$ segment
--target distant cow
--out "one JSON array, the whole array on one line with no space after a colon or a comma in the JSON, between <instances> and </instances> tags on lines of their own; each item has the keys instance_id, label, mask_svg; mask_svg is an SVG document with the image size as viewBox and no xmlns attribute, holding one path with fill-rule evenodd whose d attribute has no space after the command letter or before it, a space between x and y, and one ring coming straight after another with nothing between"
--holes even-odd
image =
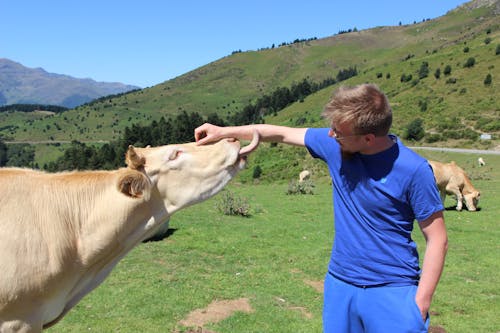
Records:
<instances>
[{"instance_id":1,"label":"distant cow","mask_svg":"<svg viewBox=\"0 0 500 333\"><path fill-rule=\"evenodd\" d=\"M487 165L486 164L483 158L481 157L478 158L478 163L480 167L483 166Z\"/></svg>"},{"instance_id":2,"label":"distant cow","mask_svg":"<svg viewBox=\"0 0 500 333\"><path fill-rule=\"evenodd\" d=\"M304 170L300 172L299 177L299 182L302 182L310 178L311 172L307 170Z\"/></svg>"},{"instance_id":3,"label":"distant cow","mask_svg":"<svg viewBox=\"0 0 500 333\"><path fill-rule=\"evenodd\" d=\"M456 196L457 201L456 210L461 211L462 209L462 204L464 201L468 211L476 211L480 196L480 192L474 188L470 180L464 170L458 166L455 162L447 163L442 163L434 161L428 161L432 167L437 185L439 189L442 201L444 202L446 194L452 194Z\"/></svg>"},{"instance_id":4,"label":"distant cow","mask_svg":"<svg viewBox=\"0 0 500 333\"><path fill-rule=\"evenodd\" d=\"M258 134L255 134L251 144L241 150L238 140L227 139L211 145L198 146L194 143L146 148L129 147L126 157L127 167L111 171L90 171L66 172L51 174L29 169L11 168L0 169L0 328L0 332L37 332L56 323L88 293L101 284L118 262L135 246L155 233L173 213L185 207L209 198L222 189L245 164L246 155L258 145Z\"/></svg>"}]
</instances>

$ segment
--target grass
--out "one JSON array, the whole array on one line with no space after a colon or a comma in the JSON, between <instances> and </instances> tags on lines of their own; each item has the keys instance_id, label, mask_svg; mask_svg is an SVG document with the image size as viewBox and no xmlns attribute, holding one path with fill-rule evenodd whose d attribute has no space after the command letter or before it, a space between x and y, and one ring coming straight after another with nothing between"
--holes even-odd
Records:
<instances>
[{"instance_id":1,"label":"grass","mask_svg":"<svg viewBox=\"0 0 500 333\"><path fill-rule=\"evenodd\" d=\"M179 212L171 218L172 235L162 241L145 243L138 246L122 261L102 285L83 299L62 321L47 332L188 332L189 330L178 323L194 310L204 308L214 300L230 300L247 297L254 311L250 313L237 312L221 322L206 325L205 329L218 333L233 332L321 332L322 294L310 286L306 281L321 281L325 273L333 237L332 222L331 193L327 181L317 180L315 195L285 195L287 183L279 183L255 185L238 183L237 179L227 188L248 199L252 209L251 218L224 216L217 212L215 205L220 196ZM454 160L470 173L474 185L482 191L479 212L456 212L453 208L445 211L450 244L445 269L433 301L431 325L443 327L447 332L459 333L478 332L497 332L500 328L498 317L500 302L498 298L500 291L498 240L500 236L498 227L500 184L500 155L483 156L487 164L483 169L476 166L477 155L421 151L425 157L443 161ZM415 235L421 254L424 250L424 242L417 227ZM455 206L450 197L446 202L447 207Z\"/></svg>"}]
</instances>

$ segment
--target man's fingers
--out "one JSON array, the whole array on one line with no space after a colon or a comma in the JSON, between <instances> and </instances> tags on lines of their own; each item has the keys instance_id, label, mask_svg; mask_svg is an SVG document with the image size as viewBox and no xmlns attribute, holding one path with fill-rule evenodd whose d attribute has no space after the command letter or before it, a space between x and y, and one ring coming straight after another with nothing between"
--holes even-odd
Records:
<instances>
[{"instance_id":1,"label":"man's fingers","mask_svg":"<svg viewBox=\"0 0 500 333\"><path fill-rule=\"evenodd\" d=\"M204 138L208 137L207 136L206 132L202 131L198 131L200 132L195 132L195 141L197 141L197 142L203 139Z\"/></svg>"}]
</instances>

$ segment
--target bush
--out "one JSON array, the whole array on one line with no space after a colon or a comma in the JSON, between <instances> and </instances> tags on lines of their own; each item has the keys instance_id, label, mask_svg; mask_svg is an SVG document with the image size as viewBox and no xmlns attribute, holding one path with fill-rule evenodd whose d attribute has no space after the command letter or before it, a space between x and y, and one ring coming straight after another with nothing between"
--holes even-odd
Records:
<instances>
[{"instance_id":1,"label":"bush","mask_svg":"<svg viewBox=\"0 0 500 333\"><path fill-rule=\"evenodd\" d=\"M418 141L422 139L424 137L425 133L423 125L423 121L420 119L416 119L414 120L408 124L404 138L408 140Z\"/></svg>"},{"instance_id":2,"label":"bush","mask_svg":"<svg viewBox=\"0 0 500 333\"><path fill-rule=\"evenodd\" d=\"M474 57L469 57L471 58L468 58L464 65L465 68L470 68L474 66L476 61Z\"/></svg>"},{"instance_id":3,"label":"bush","mask_svg":"<svg viewBox=\"0 0 500 333\"><path fill-rule=\"evenodd\" d=\"M441 141L443 141L443 139L441 135L439 134L430 134L425 137L425 142L429 143L433 143Z\"/></svg>"},{"instance_id":4,"label":"bush","mask_svg":"<svg viewBox=\"0 0 500 333\"><path fill-rule=\"evenodd\" d=\"M252 174L253 179L257 179L260 178L260 177L262 173L262 167L261 169L260 165L256 165L258 166L254 167L253 172L253 176Z\"/></svg>"},{"instance_id":5,"label":"bush","mask_svg":"<svg viewBox=\"0 0 500 333\"><path fill-rule=\"evenodd\" d=\"M250 216L250 206L246 198L239 197L234 193L230 191L225 191L221 194L221 198L216 203L216 209L225 215L241 216L248 217Z\"/></svg>"},{"instance_id":6,"label":"bush","mask_svg":"<svg viewBox=\"0 0 500 333\"><path fill-rule=\"evenodd\" d=\"M418 72L419 79L422 79L427 77L429 73L430 69L429 68L429 63L425 61L421 64L421 66Z\"/></svg>"},{"instance_id":7,"label":"bush","mask_svg":"<svg viewBox=\"0 0 500 333\"><path fill-rule=\"evenodd\" d=\"M441 71L440 68L437 68L434 74L434 77L437 79L439 79L441 75Z\"/></svg>"},{"instance_id":8,"label":"bush","mask_svg":"<svg viewBox=\"0 0 500 333\"><path fill-rule=\"evenodd\" d=\"M311 179L307 179L301 182L297 180L291 180L288 185L288 188L286 193L287 195L304 194L314 194L314 189L315 185L313 181Z\"/></svg>"},{"instance_id":9,"label":"bush","mask_svg":"<svg viewBox=\"0 0 500 333\"><path fill-rule=\"evenodd\" d=\"M492 77L491 74L487 74L487 75L484 80L484 85L491 85L492 81Z\"/></svg>"},{"instance_id":10,"label":"bush","mask_svg":"<svg viewBox=\"0 0 500 333\"><path fill-rule=\"evenodd\" d=\"M407 82L411 81L413 77L412 78L412 74L408 74L408 75L403 73L400 78L400 82Z\"/></svg>"}]
</instances>

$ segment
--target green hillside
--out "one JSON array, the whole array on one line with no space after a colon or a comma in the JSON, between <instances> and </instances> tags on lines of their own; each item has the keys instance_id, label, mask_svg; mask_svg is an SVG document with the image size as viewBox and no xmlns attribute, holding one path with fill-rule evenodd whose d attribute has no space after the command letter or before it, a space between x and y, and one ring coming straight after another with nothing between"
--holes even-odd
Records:
<instances>
[{"instance_id":1,"label":"green hillside","mask_svg":"<svg viewBox=\"0 0 500 333\"><path fill-rule=\"evenodd\" d=\"M336 75L339 70L355 66L360 74L341 84L376 83L388 94L394 110L394 132L402 135L409 123L417 118L422 120L426 135L418 144L443 146L493 148L498 147L500 134L500 103L498 99L500 82L500 1L474 0L438 18L410 25L368 29L261 50L236 53L161 84L131 93L103 98L89 104L58 114L0 112L0 135L4 141L49 142L78 140L83 142L112 141L120 138L125 127L135 124L147 125L163 116L175 115L181 111L196 112L205 116L214 112L223 118L240 111L248 104L279 87L287 87L306 78L315 83ZM319 116L335 85L318 92L265 120L269 123L306 126L324 126ZM481 133L492 134L493 140L478 140ZM492 82L484 84L489 73Z\"/></svg>"}]
</instances>

